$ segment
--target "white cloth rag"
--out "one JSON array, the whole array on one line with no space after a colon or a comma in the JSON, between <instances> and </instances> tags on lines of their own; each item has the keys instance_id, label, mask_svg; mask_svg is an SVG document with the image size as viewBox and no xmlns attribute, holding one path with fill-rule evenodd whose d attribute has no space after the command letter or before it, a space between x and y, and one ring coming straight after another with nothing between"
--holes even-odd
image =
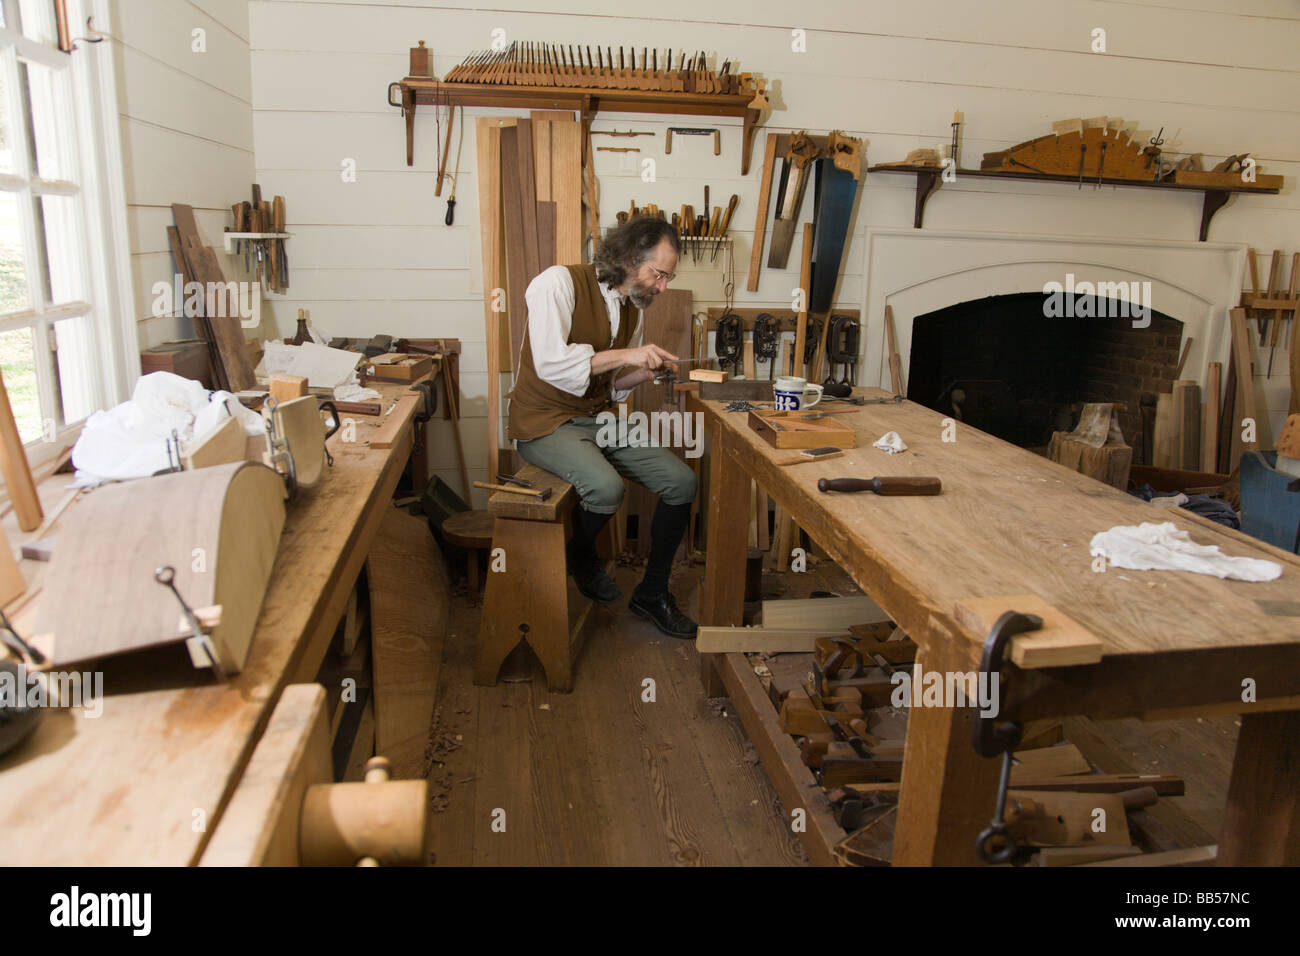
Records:
<instances>
[{"instance_id":1,"label":"white cloth rag","mask_svg":"<svg viewBox=\"0 0 1300 956\"><path fill-rule=\"evenodd\" d=\"M904 451L908 448L896 431L890 431L884 435L874 443L873 447L884 451L890 454L896 454Z\"/></svg>"},{"instance_id":2,"label":"white cloth rag","mask_svg":"<svg viewBox=\"0 0 1300 956\"><path fill-rule=\"evenodd\" d=\"M1282 567L1275 562L1259 559L1224 555L1218 546L1199 545L1192 541L1188 532L1169 522L1159 524L1146 522L1138 526L1117 526L1093 536L1090 546L1090 554L1103 556L1114 566L1134 570L1183 570L1233 580L1259 582L1275 580L1282 575Z\"/></svg>"},{"instance_id":3,"label":"white cloth rag","mask_svg":"<svg viewBox=\"0 0 1300 956\"><path fill-rule=\"evenodd\" d=\"M183 449L203 439L227 417L237 417L247 434L258 434L265 430L260 416L244 407L233 395L224 391L208 392L200 383L160 370L143 376L136 383L131 399L105 411L97 411L88 418L74 448L72 458L78 485L145 477L169 466L168 444L172 431L176 431Z\"/></svg>"}]
</instances>

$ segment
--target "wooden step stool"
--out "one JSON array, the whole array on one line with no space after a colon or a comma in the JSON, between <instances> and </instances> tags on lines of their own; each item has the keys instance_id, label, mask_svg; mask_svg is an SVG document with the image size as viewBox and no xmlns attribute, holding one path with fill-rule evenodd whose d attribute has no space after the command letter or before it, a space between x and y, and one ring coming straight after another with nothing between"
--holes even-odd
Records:
<instances>
[{"instance_id":1,"label":"wooden step stool","mask_svg":"<svg viewBox=\"0 0 1300 956\"><path fill-rule=\"evenodd\" d=\"M495 519L475 665L474 684L495 686L502 663L522 640L527 642L543 666L550 692L571 692L574 665L581 643L583 630L592 602L579 593L566 572L566 517L579 498L571 485L549 472L528 464L515 475L531 482L536 489L552 488L551 498L543 502L532 496L497 491L490 495L487 510ZM495 571L500 548L504 551L505 571Z\"/></svg>"}]
</instances>

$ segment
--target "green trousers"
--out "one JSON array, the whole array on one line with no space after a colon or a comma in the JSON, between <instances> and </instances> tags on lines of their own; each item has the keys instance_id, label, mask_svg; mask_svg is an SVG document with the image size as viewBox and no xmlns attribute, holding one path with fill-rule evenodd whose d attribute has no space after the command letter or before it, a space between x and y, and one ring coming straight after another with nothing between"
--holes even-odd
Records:
<instances>
[{"instance_id":1,"label":"green trousers","mask_svg":"<svg viewBox=\"0 0 1300 956\"><path fill-rule=\"evenodd\" d=\"M697 482L692 469L667 447L601 447L596 440L603 424L595 418L574 418L549 435L531 440L517 442L517 450L525 461L553 473L573 485L586 509L596 514L613 514L619 509L624 495L623 478L637 481L670 505L686 504L693 500L696 494Z\"/></svg>"}]
</instances>

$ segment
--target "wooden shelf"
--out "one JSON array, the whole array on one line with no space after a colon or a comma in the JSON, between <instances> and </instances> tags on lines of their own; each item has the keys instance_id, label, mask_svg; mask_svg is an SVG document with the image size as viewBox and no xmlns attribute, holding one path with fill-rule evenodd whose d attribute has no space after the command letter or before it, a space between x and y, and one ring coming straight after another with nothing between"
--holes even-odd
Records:
<instances>
[{"instance_id":1,"label":"wooden shelf","mask_svg":"<svg viewBox=\"0 0 1300 956\"><path fill-rule=\"evenodd\" d=\"M1212 186L1168 182L1110 178L1084 178L1081 183L1085 186L1103 185L1163 190L1198 191L1204 194L1202 217L1198 241L1206 241L1210 223L1214 215L1228 200L1231 193L1278 194L1280 190L1272 187L1247 184L1228 186ZM869 167L869 173L910 173L915 175L917 180L914 221L914 228L921 229L926 202L942 183L943 167L897 164L885 164ZM1006 170L958 169L954 171L958 180L965 178L983 178L1057 182L1077 185L1082 181L1076 176L1032 173L1020 173Z\"/></svg>"},{"instance_id":2,"label":"wooden shelf","mask_svg":"<svg viewBox=\"0 0 1300 956\"><path fill-rule=\"evenodd\" d=\"M583 158L586 162L591 122L599 111L660 114L741 117L744 121L742 141L741 174L748 174L754 136L759 124L760 110L749 107L754 98L752 93L701 93L561 87L524 86L463 83L441 83L430 78L409 76L389 87L389 104L402 107L406 125L407 165L413 165L414 116L419 105L451 105L534 110L549 109L572 110L580 113L583 126ZM393 102L393 88L400 89L401 103Z\"/></svg>"}]
</instances>

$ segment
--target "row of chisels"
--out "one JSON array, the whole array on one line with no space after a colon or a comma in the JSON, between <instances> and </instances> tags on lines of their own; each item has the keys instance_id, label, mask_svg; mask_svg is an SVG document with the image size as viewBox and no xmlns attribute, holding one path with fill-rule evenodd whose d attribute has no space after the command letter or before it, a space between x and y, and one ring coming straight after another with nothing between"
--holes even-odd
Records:
<instances>
[{"instance_id":1,"label":"row of chisels","mask_svg":"<svg viewBox=\"0 0 1300 956\"><path fill-rule=\"evenodd\" d=\"M283 295L289 287L288 265L284 239L275 238L235 239L235 253L243 255L245 272L254 274L257 281L265 283L268 290ZM286 209L284 197L277 195L269 202L262 199L260 185L253 184L251 202L238 202L231 207L234 221L233 233L286 233Z\"/></svg>"},{"instance_id":2,"label":"row of chisels","mask_svg":"<svg viewBox=\"0 0 1300 956\"><path fill-rule=\"evenodd\" d=\"M719 70L709 69L705 53L641 48L607 47L583 45L515 41L502 51L484 51L473 54L448 72L442 82L508 85L545 86L704 93L708 94L756 92L751 75L733 72L731 60L725 61Z\"/></svg>"}]
</instances>

